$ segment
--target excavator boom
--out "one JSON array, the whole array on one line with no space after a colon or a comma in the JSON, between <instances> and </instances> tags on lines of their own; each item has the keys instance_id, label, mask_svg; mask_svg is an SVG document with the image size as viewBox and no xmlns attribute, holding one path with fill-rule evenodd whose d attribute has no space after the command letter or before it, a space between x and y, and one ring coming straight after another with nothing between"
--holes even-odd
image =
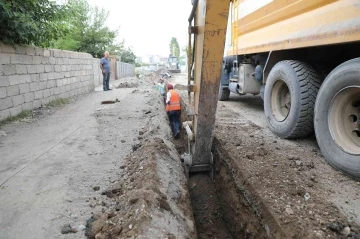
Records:
<instances>
[{"instance_id":1,"label":"excavator boom","mask_svg":"<svg viewBox=\"0 0 360 239\"><path fill-rule=\"evenodd\" d=\"M188 56L189 64L188 80L189 86L189 103L192 104L189 116L193 117L192 122L194 138L190 145L190 150L191 160L186 161L190 171L206 171L212 169L212 157L211 150L214 133L215 118L217 106L219 85L220 84L222 61L223 59L230 0L195 0L193 3L193 10L189 20L189 42L190 44ZM191 39L195 43L191 45Z\"/></svg>"}]
</instances>

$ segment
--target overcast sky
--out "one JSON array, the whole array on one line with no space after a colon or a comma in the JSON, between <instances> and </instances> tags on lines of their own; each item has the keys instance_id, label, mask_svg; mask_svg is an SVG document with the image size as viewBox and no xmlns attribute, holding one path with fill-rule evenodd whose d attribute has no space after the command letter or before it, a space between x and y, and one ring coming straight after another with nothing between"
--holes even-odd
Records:
<instances>
[{"instance_id":1,"label":"overcast sky","mask_svg":"<svg viewBox=\"0 0 360 239\"><path fill-rule=\"evenodd\" d=\"M120 27L119 35L120 39L124 39L127 46L131 46L138 56L146 54L156 54L165 56L169 56L169 44L172 37L177 38L181 48L187 44L187 32L188 20L192 6L190 0L88 0L90 5L96 5L110 11L110 15L107 25L112 29Z\"/></svg>"}]
</instances>

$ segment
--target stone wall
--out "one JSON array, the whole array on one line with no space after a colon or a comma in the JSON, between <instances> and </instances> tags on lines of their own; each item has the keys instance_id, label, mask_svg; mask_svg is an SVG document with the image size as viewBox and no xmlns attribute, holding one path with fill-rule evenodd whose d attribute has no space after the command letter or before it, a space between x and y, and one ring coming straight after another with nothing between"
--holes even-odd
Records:
<instances>
[{"instance_id":1,"label":"stone wall","mask_svg":"<svg viewBox=\"0 0 360 239\"><path fill-rule=\"evenodd\" d=\"M59 98L66 98L77 95L88 93L94 90L96 85L102 84L102 74L99 67L100 59L94 59L90 54L75 52L41 48L28 46L17 46L13 47L0 43L0 120L6 119L7 117L14 116L25 110L30 110L41 107L50 101ZM128 68L126 73L118 77L130 76Z\"/></svg>"}]
</instances>

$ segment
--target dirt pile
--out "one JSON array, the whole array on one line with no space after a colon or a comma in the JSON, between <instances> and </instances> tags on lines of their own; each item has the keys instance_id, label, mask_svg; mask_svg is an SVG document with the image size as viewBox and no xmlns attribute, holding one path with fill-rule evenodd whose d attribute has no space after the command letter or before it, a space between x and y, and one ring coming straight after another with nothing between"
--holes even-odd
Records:
<instances>
[{"instance_id":1,"label":"dirt pile","mask_svg":"<svg viewBox=\"0 0 360 239\"><path fill-rule=\"evenodd\" d=\"M123 88L137 88L139 85L139 80L135 78L126 78L126 81L118 83L114 85L114 88L118 89Z\"/></svg>"},{"instance_id":2,"label":"dirt pile","mask_svg":"<svg viewBox=\"0 0 360 239\"><path fill-rule=\"evenodd\" d=\"M224 165L231 169L232 176L235 180L237 186L245 198L249 198L248 204L258 216L264 225L268 225L267 230L273 235L284 235L288 238L360 238L359 227L354 221L349 220L341 213L337 207L328 200L328 193L319 182L322 162L314 161L312 155L320 153L316 149L304 150L299 147L287 147L279 143L274 136L267 135L264 129L246 120L241 120L241 116L225 108L221 108L218 112L216 131L216 147L222 151L221 156Z\"/></svg>"},{"instance_id":3,"label":"dirt pile","mask_svg":"<svg viewBox=\"0 0 360 239\"><path fill-rule=\"evenodd\" d=\"M88 200L89 206L98 209L98 213L94 214L87 222L86 234L87 238L105 239L110 238L195 238L196 233L191 208L186 179L184 175L179 156L175 149L171 138L169 125L159 93L154 89L143 90L145 89L135 89L132 94L136 97L142 96L148 103L137 106L136 111L142 114L140 119L144 126L139 128L132 145L132 152L122 160L122 164L118 167L119 179L104 189L100 187L99 195ZM121 120L127 120L122 115Z\"/></svg>"}]
</instances>

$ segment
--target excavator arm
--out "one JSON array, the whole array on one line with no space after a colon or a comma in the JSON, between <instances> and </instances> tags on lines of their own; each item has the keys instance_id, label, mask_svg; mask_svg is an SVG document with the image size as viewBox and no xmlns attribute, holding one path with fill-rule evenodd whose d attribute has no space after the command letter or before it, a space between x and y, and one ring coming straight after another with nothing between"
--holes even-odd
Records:
<instances>
[{"instance_id":1,"label":"excavator arm","mask_svg":"<svg viewBox=\"0 0 360 239\"><path fill-rule=\"evenodd\" d=\"M220 83L222 62L224 53L225 41L230 1L228 0L193 0L193 9L189 18L188 76L188 86L189 106L187 110L189 121L183 123L188 135L188 144L189 152L184 159L185 164L190 172L203 171L211 170L213 161L211 151L214 133L215 119L218 97L218 92Z\"/></svg>"}]
</instances>

